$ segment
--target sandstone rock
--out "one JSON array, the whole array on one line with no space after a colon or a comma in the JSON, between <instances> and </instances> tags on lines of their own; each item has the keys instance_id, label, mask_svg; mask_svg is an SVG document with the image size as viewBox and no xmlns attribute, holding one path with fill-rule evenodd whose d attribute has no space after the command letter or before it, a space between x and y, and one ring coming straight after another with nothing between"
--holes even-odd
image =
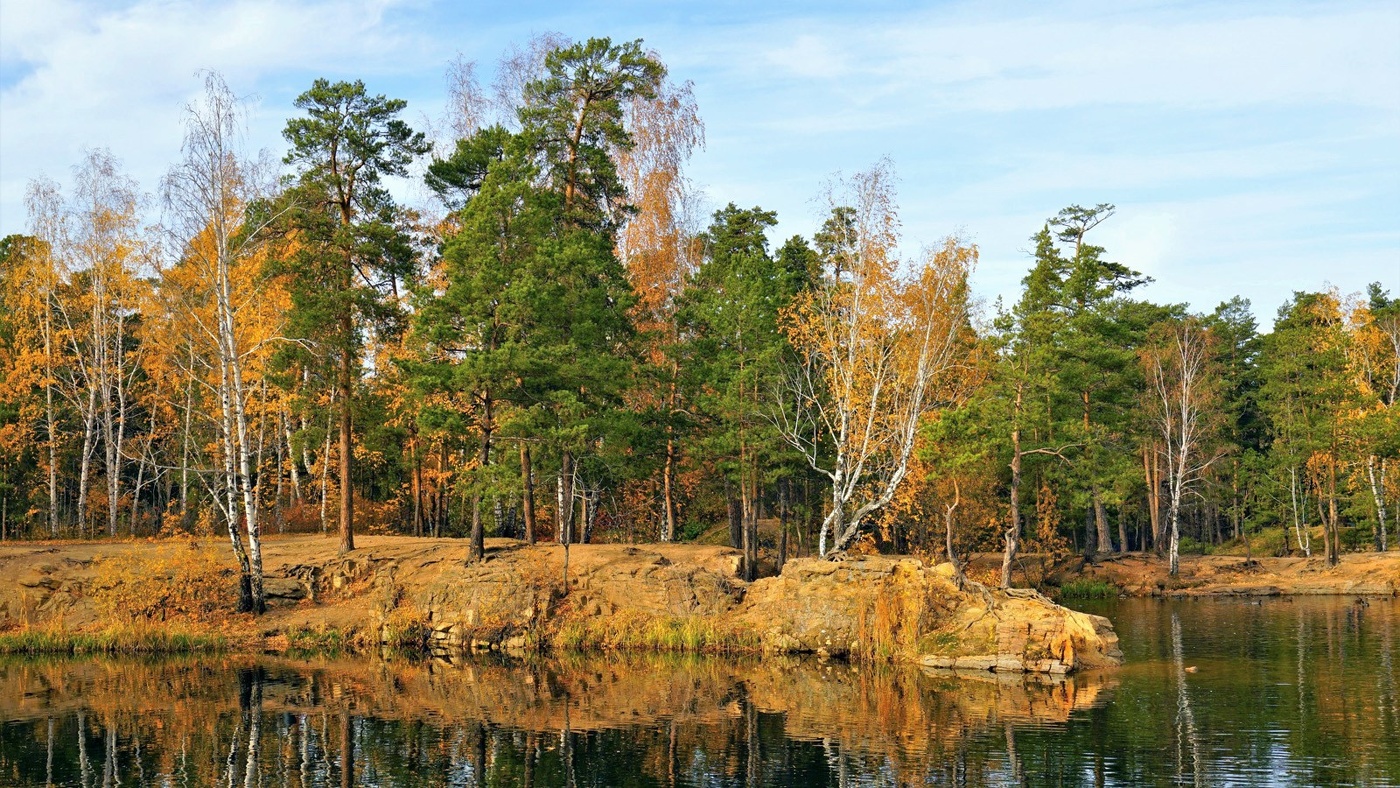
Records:
<instances>
[{"instance_id":1,"label":"sandstone rock","mask_svg":"<svg viewBox=\"0 0 1400 788\"><path fill-rule=\"evenodd\" d=\"M1062 673L1077 669L1115 665L1122 662L1116 635L1107 619L1067 610L1032 592L958 591L951 581L955 573L949 563L930 568L915 559L867 557L838 562L804 559L789 562L782 575L753 583L739 612L741 619L763 632L764 650L771 652L810 652L832 656L883 655L913 660L932 668L1007 673ZM937 648L940 653L920 653L922 644Z\"/></svg>"},{"instance_id":2,"label":"sandstone rock","mask_svg":"<svg viewBox=\"0 0 1400 788\"><path fill-rule=\"evenodd\" d=\"M308 596L308 589L301 581L295 578L266 576L264 580L264 590L270 602L275 603L279 601L292 602L302 600Z\"/></svg>"}]
</instances>

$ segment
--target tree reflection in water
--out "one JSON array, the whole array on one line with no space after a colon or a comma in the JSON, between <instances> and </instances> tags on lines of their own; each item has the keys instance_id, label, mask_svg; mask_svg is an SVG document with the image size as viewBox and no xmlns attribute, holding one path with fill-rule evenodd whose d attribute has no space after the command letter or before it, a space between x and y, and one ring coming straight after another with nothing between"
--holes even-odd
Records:
<instances>
[{"instance_id":1,"label":"tree reflection in water","mask_svg":"<svg viewBox=\"0 0 1400 788\"><path fill-rule=\"evenodd\" d=\"M1190 750L1192 783L1197 786L1204 785L1200 746L1186 681L1187 672L1184 660L1180 621L1177 613L1173 611L1171 624L1172 630L1172 648L1177 690L1177 713L1176 717L1177 739L1177 776L1180 781L1184 773L1184 750Z\"/></svg>"},{"instance_id":2,"label":"tree reflection in water","mask_svg":"<svg viewBox=\"0 0 1400 788\"><path fill-rule=\"evenodd\" d=\"M1108 610L1118 621L1130 663L1122 670L1058 682L1019 676L958 677L913 669L788 660L743 661L665 657L556 657L514 662L298 661L239 657L174 660L9 660L0 664L0 785L319 786L906 785L931 783L972 785L1383 784L1400 782L1400 721L1393 658L1397 603L1375 601L1363 614L1342 603L1165 603L1148 600Z\"/></svg>"},{"instance_id":3,"label":"tree reflection in water","mask_svg":"<svg viewBox=\"0 0 1400 788\"><path fill-rule=\"evenodd\" d=\"M5 663L0 671L7 724L0 752L2 772L34 784L112 785L116 784L345 786L445 784L466 785L742 784L899 784L955 774L975 782L1006 769L999 759L963 752L979 733L1025 723L1059 723L1102 700L1111 675L1053 682L1036 679L967 679L912 670L797 661L741 662L669 657L592 659L574 657L523 662L409 663L243 659L148 661L30 661ZM93 742L100 742L103 761L100 776L88 756Z\"/></svg>"}]
</instances>

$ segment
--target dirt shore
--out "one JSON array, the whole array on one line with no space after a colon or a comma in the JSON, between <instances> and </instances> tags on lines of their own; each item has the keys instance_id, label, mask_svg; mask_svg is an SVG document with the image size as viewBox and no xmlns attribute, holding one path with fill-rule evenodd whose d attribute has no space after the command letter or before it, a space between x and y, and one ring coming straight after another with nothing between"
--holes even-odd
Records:
<instances>
[{"instance_id":1,"label":"dirt shore","mask_svg":"<svg viewBox=\"0 0 1400 788\"><path fill-rule=\"evenodd\" d=\"M1400 550L1384 553L1362 552L1343 554L1338 565L1329 567L1324 557L1263 557L1247 560L1242 556L1208 555L1181 555L1178 577L1171 578L1167 561L1152 554L1138 553L1103 555L1090 562L1078 557L1053 563L1038 555L1024 556L1014 574L1015 582L1030 585L1058 586L1078 579L1099 580L1111 583L1127 596L1269 596L1292 595L1400 595ZM975 571L989 572L1000 567L1000 554L978 554L972 562Z\"/></svg>"}]
</instances>

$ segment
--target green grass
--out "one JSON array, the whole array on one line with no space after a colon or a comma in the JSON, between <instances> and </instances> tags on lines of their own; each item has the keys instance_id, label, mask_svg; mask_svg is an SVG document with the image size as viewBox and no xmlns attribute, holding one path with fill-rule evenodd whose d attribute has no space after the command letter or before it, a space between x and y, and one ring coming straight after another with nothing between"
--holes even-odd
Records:
<instances>
[{"instance_id":1,"label":"green grass","mask_svg":"<svg viewBox=\"0 0 1400 788\"><path fill-rule=\"evenodd\" d=\"M1093 578L1079 578L1066 583L1060 587L1057 594L1058 599L1105 599L1117 597L1120 592L1119 588L1111 582Z\"/></svg>"},{"instance_id":2,"label":"green grass","mask_svg":"<svg viewBox=\"0 0 1400 788\"><path fill-rule=\"evenodd\" d=\"M23 629L0 634L0 654L178 654L225 651L228 647L227 641L219 636L165 629L110 628L99 632L70 632L54 629Z\"/></svg>"},{"instance_id":3,"label":"green grass","mask_svg":"<svg viewBox=\"0 0 1400 788\"><path fill-rule=\"evenodd\" d=\"M339 656L351 650L344 633L334 629L316 629L302 628L287 633L288 641L287 656L300 659L315 657L334 657Z\"/></svg>"}]
</instances>

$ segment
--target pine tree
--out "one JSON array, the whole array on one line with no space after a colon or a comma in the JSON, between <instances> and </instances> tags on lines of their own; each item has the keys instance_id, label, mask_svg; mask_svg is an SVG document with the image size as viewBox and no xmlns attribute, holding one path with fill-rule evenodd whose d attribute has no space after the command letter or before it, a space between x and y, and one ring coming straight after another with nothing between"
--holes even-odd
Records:
<instances>
[{"instance_id":1,"label":"pine tree","mask_svg":"<svg viewBox=\"0 0 1400 788\"><path fill-rule=\"evenodd\" d=\"M376 325L392 325L398 314L400 289L415 271L415 251L403 217L381 180L386 176L406 175L411 162L431 149L423 137L398 117L407 103L368 94L363 83L318 81L295 102L307 115L289 120L283 134L292 147L285 160L297 169L296 179L285 195L285 234L291 242L279 270L287 274L293 302L289 331L308 341L287 354L315 367L323 387L337 392L340 496L339 529L341 551L353 550L353 419L362 370L366 331Z\"/></svg>"}]
</instances>

